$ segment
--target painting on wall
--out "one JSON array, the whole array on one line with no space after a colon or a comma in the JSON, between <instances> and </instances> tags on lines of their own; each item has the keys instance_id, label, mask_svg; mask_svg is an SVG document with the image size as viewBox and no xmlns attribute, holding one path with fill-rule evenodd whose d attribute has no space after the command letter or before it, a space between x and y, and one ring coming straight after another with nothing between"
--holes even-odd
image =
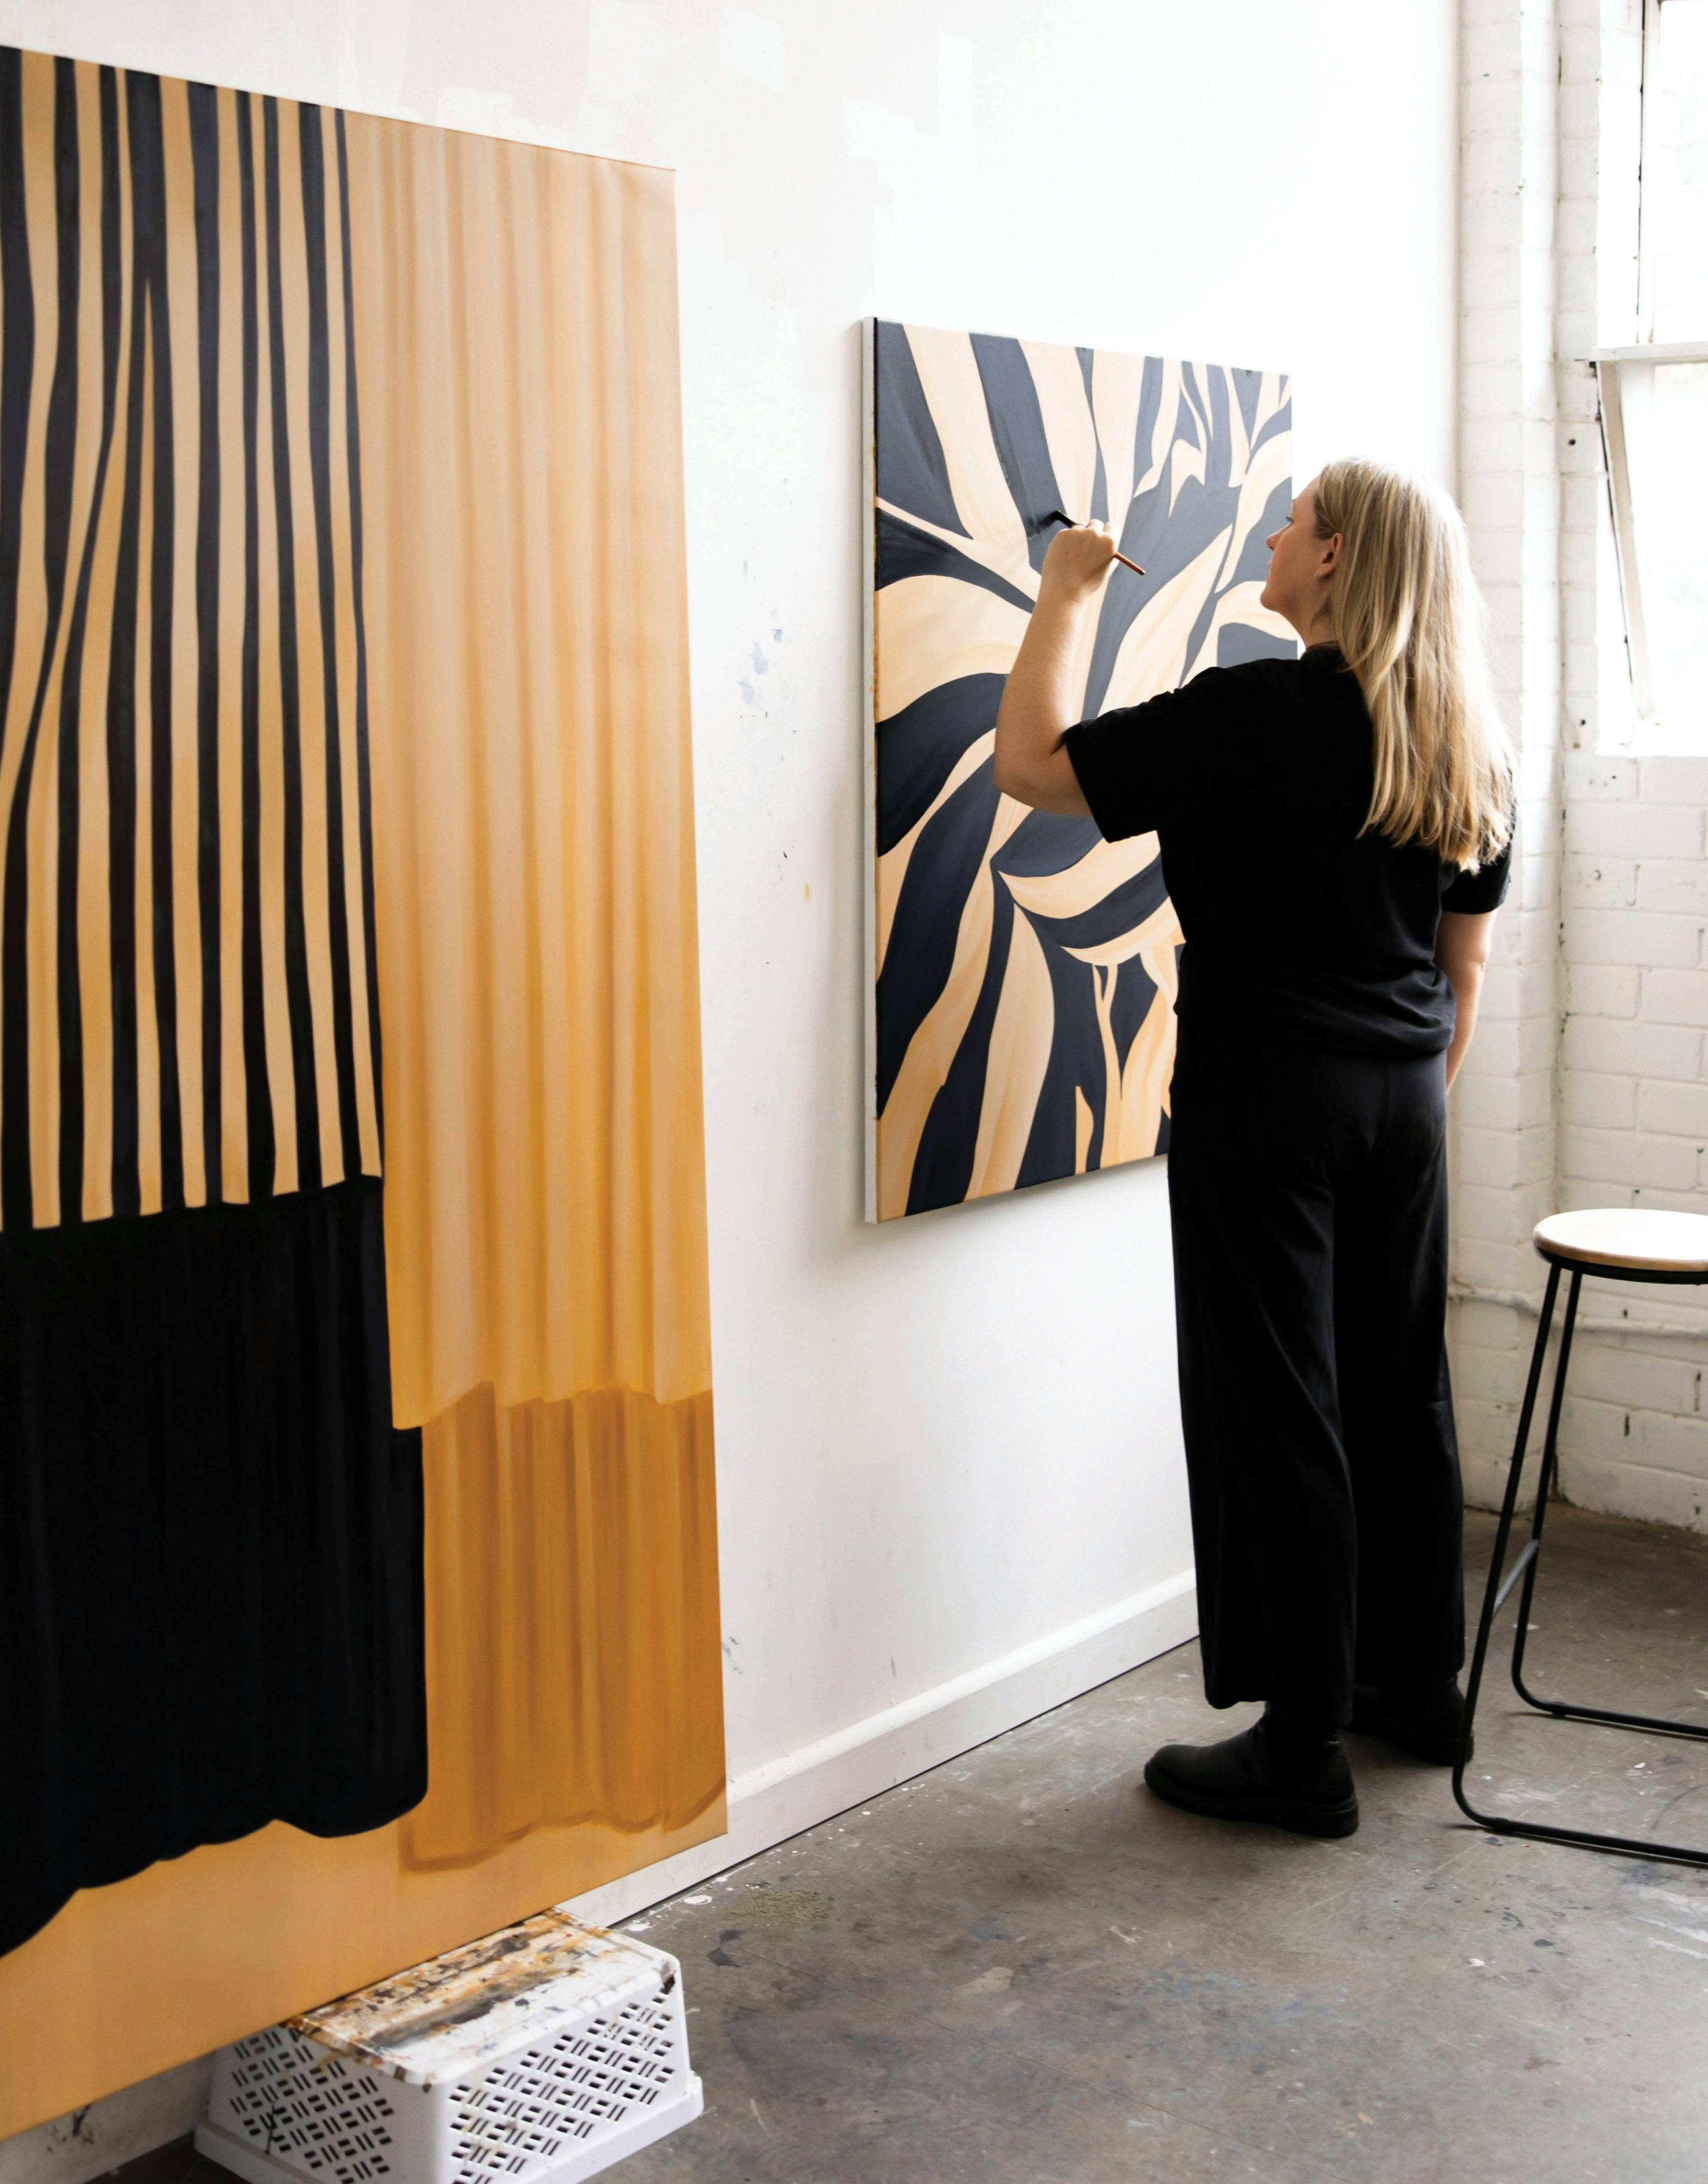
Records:
<instances>
[{"instance_id":1,"label":"painting on wall","mask_svg":"<svg viewBox=\"0 0 1708 2184\"><path fill-rule=\"evenodd\" d=\"M723 1830L723 1796L673 192L664 172L8 49L0 50L0 2137Z\"/></svg>"},{"instance_id":2,"label":"painting on wall","mask_svg":"<svg viewBox=\"0 0 1708 2184\"><path fill-rule=\"evenodd\" d=\"M868 1217L884 1220L1153 1156L1167 1149L1179 927L1166 894L1155 835L1105 844L1092 822L1031 811L996 791L991 769L996 711L1037 591L1043 556L1061 520L1106 521L1141 577L1117 564L1084 633L1074 675L1082 718L1144 700L1211 666L1295 652L1292 632L1258 603L1268 560L1264 542L1291 504L1290 383L1283 374L876 321L867 326L868 573Z\"/></svg>"}]
</instances>

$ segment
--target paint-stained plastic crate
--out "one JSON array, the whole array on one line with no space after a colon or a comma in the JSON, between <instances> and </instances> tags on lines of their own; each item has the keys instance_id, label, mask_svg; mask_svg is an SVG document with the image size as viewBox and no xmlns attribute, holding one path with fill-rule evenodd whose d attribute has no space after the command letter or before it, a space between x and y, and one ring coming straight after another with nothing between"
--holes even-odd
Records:
<instances>
[{"instance_id":1,"label":"paint-stained plastic crate","mask_svg":"<svg viewBox=\"0 0 1708 2184\"><path fill-rule=\"evenodd\" d=\"M200 2152L256 2184L578 2184L700 2115L701 2084L689 2066L679 1969L674 1958L631 1939L582 1925L553 1910L226 2048L217 2058L209 2114L195 2136Z\"/></svg>"}]
</instances>

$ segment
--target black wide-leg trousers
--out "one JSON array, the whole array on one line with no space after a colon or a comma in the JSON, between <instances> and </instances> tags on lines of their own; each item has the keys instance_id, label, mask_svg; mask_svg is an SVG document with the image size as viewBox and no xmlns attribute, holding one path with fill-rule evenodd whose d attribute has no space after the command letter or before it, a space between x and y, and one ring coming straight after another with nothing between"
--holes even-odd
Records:
<instances>
[{"instance_id":1,"label":"black wide-leg trousers","mask_svg":"<svg viewBox=\"0 0 1708 2184\"><path fill-rule=\"evenodd\" d=\"M1302 1051L1254 1056L1205 1042L1184 1027L1173 1089L1169 1162L1182 1411L1194 1535L1205 1690L1213 1706L1266 1699L1296 1719L1331 1725L1348 1718L1353 1681L1423 1685L1454 1675L1464 1662L1461 1486L1444 1344L1448 1260L1443 1059L1393 1061Z\"/></svg>"}]
</instances>

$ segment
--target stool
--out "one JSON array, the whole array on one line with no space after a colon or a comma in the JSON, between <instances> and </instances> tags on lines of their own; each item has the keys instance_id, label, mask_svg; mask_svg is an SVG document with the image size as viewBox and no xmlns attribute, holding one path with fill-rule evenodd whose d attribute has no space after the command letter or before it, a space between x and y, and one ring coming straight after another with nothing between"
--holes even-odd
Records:
<instances>
[{"instance_id":1,"label":"stool","mask_svg":"<svg viewBox=\"0 0 1708 2184\"><path fill-rule=\"evenodd\" d=\"M1452 1783L1455 1799L1470 1819L1493 1832L1708 1866L1708 1852L1480 1813L1471 1802L1464 1787L1475 1712L1495 1616L1515 1585L1523 1581L1511 1659L1513 1687L1527 1706L1556 1719L1600 1722L1708 1741L1708 1727L1537 1697L1523 1681L1523 1659L1546 1511L1556 1462L1558 1427L1582 1282L1586 1273L1611 1279L1661 1284L1708 1284L1708 1217L1666 1212L1609 1209L1554 1215L1537 1225L1532 1240L1549 1269L1469 1674L1462 1734ZM1562 1273L1571 1277L1551 1396L1529 1541L1507 1573L1504 1567L1535 1404Z\"/></svg>"}]
</instances>

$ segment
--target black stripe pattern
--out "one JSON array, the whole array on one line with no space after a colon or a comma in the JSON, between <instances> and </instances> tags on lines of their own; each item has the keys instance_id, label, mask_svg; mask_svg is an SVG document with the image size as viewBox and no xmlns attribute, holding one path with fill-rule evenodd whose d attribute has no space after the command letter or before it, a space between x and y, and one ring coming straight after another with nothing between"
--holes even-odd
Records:
<instances>
[{"instance_id":1,"label":"black stripe pattern","mask_svg":"<svg viewBox=\"0 0 1708 2184\"><path fill-rule=\"evenodd\" d=\"M380 1153L352 273L341 119L315 109L0 48L0 1952L35 1932L75 1892L281 1819L319 1835L366 1831L410 1809L427 1787L421 1434L393 1429Z\"/></svg>"},{"instance_id":2,"label":"black stripe pattern","mask_svg":"<svg viewBox=\"0 0 1708 2184\"><path fill-rule=\"evenodd\" d=\"M265 1198L379 1172L380 1150L360 566L360 471L341 121L317 108L7 51L0 56L0 1227L8 1230Z\"/></svg>"}]
</instances>

